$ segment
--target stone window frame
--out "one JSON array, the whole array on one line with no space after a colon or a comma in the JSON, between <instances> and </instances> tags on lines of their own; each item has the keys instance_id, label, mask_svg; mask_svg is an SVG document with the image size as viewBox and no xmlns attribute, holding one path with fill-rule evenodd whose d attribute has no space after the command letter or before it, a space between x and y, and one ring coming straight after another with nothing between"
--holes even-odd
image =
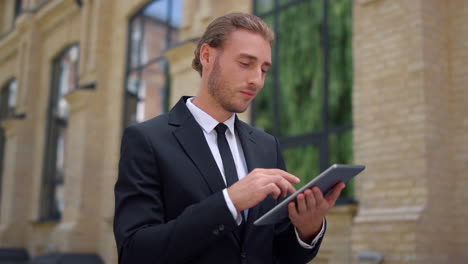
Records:
<instances>
[{"instance_id":1,"label":"stone window frame","mask_svg":"<svg viewBox=\"0 0 468 264\"><path fill-rule=\"evenodd\" d=\"M66 140L65 135L67 131L68 117L69 115L68 104L64 97L71 92L80 89L78 85L79 81L78 73L80 49L78 43L73 43L61 50L54 58L51 65L51 75L50 90L46 121L47 121L42 176L42 182L39 221L60 221L64 208L64 203L65 193L63 192L64 186L64 177L63 173L66 149ZM72 65L71 69L65 68L66 77L70 77L68 83L70 87L63 84L68 81L60 75L64 72L64 66ZM61 172L56 168L61 164ZM57 197L57 193L61 193L61 198ZM68 64L66 60L69 60Z\"/></svg>"},{"instance_id":2,"label":"stone window frame","mask_svg":"<svg viewBox=\"0 0 468 264\"><path fill-rule=\"evenodd\" d=\"M11 118L15 117L16 99L17 92L18 88L18 83L16 78L11 78L1 87L0 94L0 121ZM4 128L0 125L0 207L1 205L1 201L3 181L3 174L5 153L6 137ZM12 94L12 90L14 91Z\"/></svg>"}]
</instances>

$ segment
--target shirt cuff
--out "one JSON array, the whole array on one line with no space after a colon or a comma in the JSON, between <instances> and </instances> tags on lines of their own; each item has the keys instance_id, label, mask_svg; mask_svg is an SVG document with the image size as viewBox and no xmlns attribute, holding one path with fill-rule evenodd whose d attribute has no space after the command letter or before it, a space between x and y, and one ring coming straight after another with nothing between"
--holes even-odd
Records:
<instances>
[{"instance_id":1,"label":"shirt cuff","mask_svg":"<svg viewBox=\"0 0 468 264\"><path fill-rule=\"evenodd\" d=\"M319 240L319 239L323 237L325 229L325 224L323 219L322 224L322 226L320 231L313 240L310 245L301 240L299 236L296 228L294 228L297 240L300 245L301 246L306 249L313 249Z\"/></svg>"},{"instance_id":2,"label":"shirt cuff","mask_svg":"<svg viewBox=\"0 0 468 264\"><path fill-rule=\"evenodd\" d=\"M242 217L240 213L238 212L237 211L227 191L227 188L226 188L222 190L223 194L223 195L229 210L231 213L238 226L242 223Z\"/></svg>"}]
</instances>

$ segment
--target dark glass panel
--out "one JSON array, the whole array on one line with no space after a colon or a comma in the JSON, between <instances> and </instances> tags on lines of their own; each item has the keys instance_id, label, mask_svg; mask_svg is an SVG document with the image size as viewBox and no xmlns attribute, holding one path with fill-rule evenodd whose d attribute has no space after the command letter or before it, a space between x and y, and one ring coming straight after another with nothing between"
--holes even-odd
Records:
<instances>
[{"instance_id":1,"label":"dark glass panel","mask_svg":"<svg viewBox=\"0 0 468 264\"><path fill-rule=\"evenodd\" d=\"M254 105L255 117L255 126L269 133L273 133L273 102L272 98L273 90L274 68L276 63L272 54L272 66L267 73L265 81L264 86L258 95L256 96ZM268 16L262 19L274 30L273 20L273 16ZM273 42L272 53L276 45Z\"/></svg>"},{"instance_id":2,"label":"dark glass panel","mask_svg":"<svg viewBox=\"0 0 468 264\"><path fill-rule=\"evenodd\" d=\"M352 6L351 0L334 0L329 2L329 25L328 29L329 35L330 67L329 90L329 112L330 116L329 123L333 126L348 124L352 124L352 85L353 81L352 76L353 71L352 66Z\"/></svg>"},{"instance_id":3,"label":"dark glass panel","mask_svg":"<svg viewBox=\"0 0 468 264\"><path fill-rule=\"evenodd\" d=\"M262 15L260 14L264 13L271 11L274 7L274 4L275 0L256 0L254 4L255 4L255 6L256 14Z\"/></svg>"},{"instance_id":4,"label":"dark glass panel","mask_svg":"<svg viewBox=\"0 0 468 264\"><path fill-rule=\"evenodd\" d=\"M279 114L279 121L280 125L279 130L281 136L288 136L308 133L322 129L323 82L323 64L320 26L322 18L322 1L306 1L281 11L279 18L279 87L280 91L279 102L280 109Z\"/></svg>"},{"instance_id":5,"label":"dark glass panel","mask_svg":"<svg viewBox=\"0 0 468 264\"><path fill-rule=\"evenodd\" d=\"M141 88L145 92L138 94L144 103L141 107L143 107L143 116L144 120L146 120L163 113L164 107L163 97L164 89L166 82L166 73L164 67L164 63L153 63L145 68L142 73Z\"/></svg>"},{"instance_id":6,"label":"dark glass panel","mask_svg":"<svg viewBox=\"0 0 468 264\"><path fill-rule=\"evenodd\" d=\"M300 178L301 182L295 186L299 188L305 184L318 175L319 171L319 151L317 147L313 145L306 145L304 146L295 148L287 149L283 151L284 158L288 172Z\"/></svg>"},{"instance_id":7,"label":"dark glass panel","mask_svg":"<svg viewBox=\"0 0 468 264\"><path fill-rule=\"evenodd\" d=\"M347 131L331 134L329 137L329 165L336 164L353 164L353 150L352 146L353 138L352 129ZM347 197L353 197L353 181L349 181L345 189L342 193L342 196Z\"/></svg>"},{"instance_id":8,"label":"dark glass panel","mask_svg":"<svg viewBox=\"0 0 468 264\"><path fill-rule=\"evenodd\" d=\"M168 0L158 0L152 2L148 5L147 5L143 11L143 14L148 17L150 17L163 23L167 23L169 15L168 12L168 5L170 4Z\"/></svg>"}]
</instances>

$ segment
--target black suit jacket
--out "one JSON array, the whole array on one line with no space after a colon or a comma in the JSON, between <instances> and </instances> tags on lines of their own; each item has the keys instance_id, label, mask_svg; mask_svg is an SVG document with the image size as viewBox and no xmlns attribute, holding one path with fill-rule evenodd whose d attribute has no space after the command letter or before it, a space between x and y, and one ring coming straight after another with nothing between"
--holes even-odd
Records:
<instances>
[{"instance_id":1,"label":"black suit jacket","mask_svg":"<svg viewBox=\"0 0 468 264\"><path fill-rule=\"evenodd\" d=\"M118 179L115 188L115 205L114 232L117 243L120 264L173 263L227 263L305 263L314 257L318 250L320 243L312 250L306 250L298 244L292 225L287 219L282 224L256 227L252 224L255 220L278 203L270 196L250 210L242 240L235 231L238 227L227 206L222 193L225 185L219 170L200 127L185 105L187 97L183 97L170 112L144 122L126 128L122 140ZM285 168L276 138L236 119L235 126L243 148L248 170L256 168Z\"/></svg>"}]
</instances>

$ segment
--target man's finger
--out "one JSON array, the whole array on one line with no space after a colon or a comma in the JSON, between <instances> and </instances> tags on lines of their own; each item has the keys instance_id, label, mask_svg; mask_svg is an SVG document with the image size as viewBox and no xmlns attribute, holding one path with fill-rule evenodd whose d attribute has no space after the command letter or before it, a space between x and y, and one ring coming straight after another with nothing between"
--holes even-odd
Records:
<instances>
[{"instance_id":1,"label":"man's finger","mask_svg":"<svg viewBox=\"0 0 468 264\"><path fill-rule=\"evenodd\" d=\"M318 205L322 203L324 199L323 195L321 191L318 187L317 188L316 186L312 188L312 192L315 199L317 205Z\"/></svg>"},{"instance_id":2,"label":"man's finger","mask_svg":"<svg viewBox=\"0 0 468 264\"><path fill-rule=\"evenodd\" d=\"M290 202L288 205L288 212L290 219L293 219L298 217L298 214L297 209L295 203L296 202Z\"/></svg>"},{"instance_id":3,"label":"man's finger","mask_svg":"<svg viewBox=\"0 0 468 264\"><path fill-rule=\"evenodd\" d=\"M333 189L332 193L328 195L325 199L326 199L328 203L334 205L339 196L341 192L345 187L345 184L341 182L337 184L336 184Z\"/></svg>"},{"instance_id":4,"label":"man's finger","mask_svg":"<svg viewBox=\"0 0 468 264\"><path fill-rule=\"evenodd\" d=\"M314 196L311 190L307 190L303 193L306 195L306 199L307 207L310 209L312 209L316 207L316 201Z\"/></svg>"},{"instance_id":5,"label":"man's finger","mask_svg":"<svg viewBox=\"0 0 468 264\"><path fill-rule=\"evenodd\" d=\"M283 170L277 169L265 169L264 173L269 174L279 175L285 179L289 182L296 184L300 182L300 179L292 174L289 173Z\"/></svg>"},{"instance_id":6,"label":"man's finger","mask_svg":"<svg viewBox=\"0 0 468 264\"><path fill-rule=\"evenodd\" d=\"M267 189L269 195L270 193L274 199L277 199L281 194L281 190L275 183L271 183L267 185Z\"/></svg>"},{"instance_id":7,"label":"man's finger","mask_svg":"<svg viewBox=\"0 0 468 264\"><path fill-rule=\"evenodd\" d=\"M287 195L288 192L293 193L296 191L294 187L292 186L290 182L289 182L279 175L268 175L266 178L268 182L276 184L281 190L281 192L284 196Z\"/></svg>"},{"instance_id":8,"label":"man's finger","mask_svg":"<svg viewBox=\"0 0 468 264\"><path fill-rule=\"evenodd\" d=\"M307 208L305 199L305 195L302 193L298 195L296 199L298 212L301 213L303 213L307 211Z\"/></svg>"}]
</instances>

